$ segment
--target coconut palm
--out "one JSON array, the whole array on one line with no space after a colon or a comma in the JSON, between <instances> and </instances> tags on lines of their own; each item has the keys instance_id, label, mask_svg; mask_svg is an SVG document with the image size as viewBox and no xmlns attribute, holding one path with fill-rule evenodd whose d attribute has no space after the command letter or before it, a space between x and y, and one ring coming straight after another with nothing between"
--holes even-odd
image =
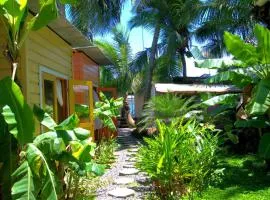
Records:
<instances>
[{"instance_id":1,"label":"coconut palm","mask_svg":"<svg viewBox=\"0 0 270 200\"><path fill-rule=\"evenodd\" d=\"M243 39L248 40L252 37L252 31L255 24L252 15L253 4L253 0L209 0L204 2L201 6L196 24L197 27L195 33L195 39L204 45L203 49L208 57L222 57L226 51L225 46L223 40L223 35L225 31L228 31L240 35Z\"/></svg>"},{"instance_id":2,"label":"coconut palm","mask_svg":"<svg viewBox=\"0 0 270 200\"><path fill-rule=\"evenodd\" d=\"M125 30L122 26L118 26L112 30L113 38L113 43L105 41L95 41L96 45L101 48L106 56L112 61L112 65L106 66L101 67L100 76L100 83L102 87L116 87L120 96L124 96L127 92L131 92L131 87L133 74L131 69L130 64L132 60L132 55L131 48L129 42L129 32Z\"/></svg>"},{"instance_id":3,"label":"coconut palm","mask_svg":"<svg viewBox=\"0 0 270 200\"><path fill-rule=\"evenodd\" d=\"M67 12L67 18L71 20L72 23L84 33L87 37L93 38L94 35L107 33L120 22L121 13L123 5L126 0L77 0L77 4L68 6L66 10Z\"/></svg>"},{"instance_id":4,"label":"coconut palm","mask_svg":"<svg viewBox=\"0 0 270 200\"><path fill-rule=\"evenodd\" d=\"M197 12L198 14L198 9L201 3L199 0L184 1L184 0L138 0L135 5L136 5L135 9L136 13L135 17L130 21L131 27L143 26L154 31L152 45L149 58L149 67L147 71L147 80L145 94L145 101L149 100L151 92L151 85L152 83L154 70L157 64L156 60L158 51L158 41L162 38L161 53L167 55L163 57L162 61L172 61L173 59L173 64L178 63L180 58L182 65L182 71L183 77L187 77L186 68L186 63L185 56L190 55L189 47L190 43L190 38L191 34L189 28L191 24L196 18Z\"/></svg>"}]
</instances>

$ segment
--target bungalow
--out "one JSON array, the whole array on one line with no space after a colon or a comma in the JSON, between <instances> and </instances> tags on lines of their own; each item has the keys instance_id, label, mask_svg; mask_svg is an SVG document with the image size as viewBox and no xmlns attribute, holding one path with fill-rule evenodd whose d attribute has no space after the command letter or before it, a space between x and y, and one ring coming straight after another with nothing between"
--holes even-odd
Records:
<instances>
[{"instance_id":1,"label":"bungalow","mask_svg":"<svg viewBox=\"0 0 270 200\"><path fill-rule=\"evenodd\" d=\"M110 60L104 55L100 49L96 47L77 29L63 17L59 15L59 18L44 28L36 32L31 32L20 52L19 65L17 74L17 78L27 102L32 106L35 104L40 106L52 115L55 120L59 122L66 118L68 115L76 111L78 104L82 104L90 110L86 115L80 115L80 126L86 128L94 132L93 105L93 89L97 90L99 82L99 65L105 65L110 64ZM0 79L11 74L11 67L5 56L1 53L0 56ZM0 53L3 52L6 46L6 40L3 28L0 28ZM34 14L37 9L35 1L30 1L30 9Z\"/></svg>"}]
</instances>

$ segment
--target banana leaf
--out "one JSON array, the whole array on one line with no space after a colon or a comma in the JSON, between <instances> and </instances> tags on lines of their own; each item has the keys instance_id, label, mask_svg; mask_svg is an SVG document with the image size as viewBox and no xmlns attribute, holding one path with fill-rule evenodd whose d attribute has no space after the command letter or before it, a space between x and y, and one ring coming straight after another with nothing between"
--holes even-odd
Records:
<instances>
[{"instance_id":1,"label":"banana leaf","mask_svg":"<svg viewBox=\"0 0 270 200\"><path fill-rule=\"evenodd\" d=\"M8 106L9 108L5 107L6 109L4 113L9 121L13 121L14 124L16 120L16 126L17 128L12 131L14 136L18 141L20 145L23 145L29 142L32 142L33 138L34 128L34 120L33 113L31 109L26 102L20 89L19 86L8 77L7 78L0 80L0 107ZM13 114L15 115L11 114L11 110Z\"/></svg>"},{"instance_id":2,"label":"banana leaf","mask_svg":"<svg viewBox=\"0 0 270 200\"><path fill-rule=\"evenodd\" d=\"M265 159L270 159L270 133L265 133L261 138L259 145L259 149L258 152L261 157Z\"/></svg>"},{"instance_id":3,"label":"banana leaf","mask_svg":"<svg viewBox=\"0 0 270 200\"><path fill-rule=\"evenodd\" d=\"M270 106L270 80L268 79L262 79L255 88L255 90L251 100L247 106L247 109L250 115L264 115L268 110Z\"/></svg>"},{"instance_id":4,"label":"banana leaf","mask_svg":"<svg viewBox=\"0 0 270 200\"><path fill-rule=\"evenodd\" d=\"M226 72L221 72L216 75L213 76L207 79L206 82L211 84L214 83L230 82L234 85L238 87L242 88L252 83L253 81L251 77L234 71L224 71Z\"/></svg>"},{"instance_id":5,"label":"banana leaf","mask_svg":"<svg viewBox=\"0 0 270 200\"><path fill-rule=\"evenodd\" d=\"M246 64L242 66L250 66L258 64L259 58L256 47L250 44L246 43L238 36L232 34L228 32L225 32L224 35L224 40L227 50L233 55L235 59L239 60L244 64Z\"/></svg>"},{"instance_id":6,"label":"banana leaf","mask_svg":"<svg viewBox=\"0 0 270 200\"><path fill-rule=\"evenodd\" d=\"M37 193L36 186L37 182L34 183L34 178L30 167L28 162L26 161L24 161L18 169L12 174L12 178L16 181L12 188L12 199L17 200L15 199L20 199L35 200L37 195Z\"/></svg>"},{"instance_id":7,"label":"banana leaf","mask_svg":"<svg viewBox=\"0 0 270 200\"><path fill-rule=\"evenodd\" d=\"M219 104L225 104L236 105L237 99L239 98L239 94L223 94L225 95L221 95L213 97L201 103L208 106L213 106Z\"/></svg>"}]
</instances>

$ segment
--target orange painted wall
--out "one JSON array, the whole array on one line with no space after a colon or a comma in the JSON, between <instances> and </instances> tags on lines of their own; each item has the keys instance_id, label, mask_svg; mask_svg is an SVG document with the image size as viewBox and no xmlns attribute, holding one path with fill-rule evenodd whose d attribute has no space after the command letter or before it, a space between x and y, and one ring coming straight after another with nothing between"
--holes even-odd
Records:
<instances>
[{"instance_id":1,"label":"orange painted wall","mask_svg":"<svg viewBox=\"0 0 270 200\"><path fill-rule=\"evenodd\" d=\"M92 81L94 86L94 87L98 87L99 81L99 68L98 64L97 64L83 53L81 52L73 52L73 56L72 60L73 64L73 79L78 80ZM76 97L76 102L84 103L88 101L88 97L83 93L79 94L80 93L77 93L75 99Z\"/></svg>"},{"instance_id":2,"label":"orange painted wall","mask_svg":"<svg viewBox=\"0 0 270 200\"><path fill-rule=\"evenodd\" d=\"M73 75L74 79L81 80L92 81L94 86L96 86L97 87L99 83L99 67L97 63L96 63L88 57L83 53L81 52L74 52L73 55Z\"/></svg>"}]
</instances>

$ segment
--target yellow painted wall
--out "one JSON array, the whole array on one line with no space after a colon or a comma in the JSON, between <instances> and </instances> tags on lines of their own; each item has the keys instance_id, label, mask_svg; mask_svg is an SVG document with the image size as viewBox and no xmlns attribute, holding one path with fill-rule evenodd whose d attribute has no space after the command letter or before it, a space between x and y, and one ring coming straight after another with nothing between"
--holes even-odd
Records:
<instances>
[{"instance_id":1,"label":"yellow painted wall","mask_svg":"<svg viewBox=\"0 0 270 200\"><path fill-rule=\"evenodd\" d=\"M68 44L52 31L48 28L44 28L36 32L31 32L30 36L26 43L27 65L27 75L28 73L27 82L27 89L28 87L27 96L27 100L30 105L36 104L40 104L39 74L40 66L45 67L56 72L66 76L71 80L72 74L72 48Z\"/></svg>"},{"instance_id":2,"label":"yellow painted wall","mask_svg":"<svg viewBox=\"0 0 270 200\"><path fill-rule=\"evenodd\" d=\"M67 43L49 28L46 27L36 32L31 32L24 45L20 53L19 64L19 68L17 73L22 90L26 99L31 108L34 104L41 105L40 98L40 66L45 67L56 72L66 76L70 79L72 78L72 50L71 46ZM10 64L7 59L3 54L3 52L6 48L7 44L6 34L4 29L0 22L0 79L6 76L11 76L11 69ZM38 122L36 122L36 133L40 133L39 132L40 127Z\"/></svg>"}]
</instances>

